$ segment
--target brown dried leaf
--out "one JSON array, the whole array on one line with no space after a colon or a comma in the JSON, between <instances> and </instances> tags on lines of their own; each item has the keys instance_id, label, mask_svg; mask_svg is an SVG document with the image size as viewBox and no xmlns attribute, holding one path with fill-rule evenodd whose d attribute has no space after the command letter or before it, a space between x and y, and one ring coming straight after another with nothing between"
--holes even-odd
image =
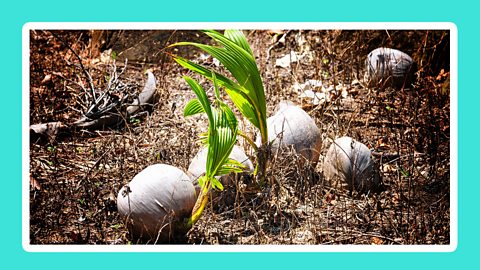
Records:
<instances>
[{"instance_id":1,"label":"brown dried leaf","mask_svg":"<svg viewBox=\"0 0 480 270\"><path fill-rule=\"evenodd\" d=\"M379 150L388 150L390 149L390 145L386 142L384 138L380 138L377 142L377 144L376 149Z\"/></svg>"},{"instance_id":2,"label":"brown dried leaf","mask_svg":"<svg viewBox=\"0 0 480 270\"><path fill-rule=\"evenodd\" d=\"M329 193L325 196L325 202L328 204L334 205L336 204L336 200L334 199L336 199L335 194Z\"/></svg>"},{"instance_id":3,"label":"brown dried leaf","mask_svg":"<svg viewBox=\"0 0 480 270\"><path fill-rule=\"evenodd\" d=\"M396 166L395 166L391 164L384 164L382 168L382 171L385 173L392 173L396 171Z\"/></svg>"},{"instance_id":4,"label":"brown dried leaf","mask_svg":"<svg viewBox=\"0 0 480 270\"><path fill-rule=\"evenodd\" d=\"M285 33L285 31L284 30L276 29L270 29L272 30L268 30L267 33L273 35L280 35Z\"/></svg>"},{"instance_id":5,"label":"brown dried leaf","mask_svg":"<svg viewBox=\"0 0 480 270\"><path fill-rule=\"evenodd\" d=\"M47 75L46 75L42 81L41 80L40 84L45 84L49 82L50 81L51 81L52 76L53 75L49 74Z\"/></svg>"},{"instance_id":6,"label":"brown dried leaf","mask_svg":"<svg viewBox=\"0 0 480 270\"><path fill-rule=\"evenodd\" d=\"M39 181L32 176L30 176L30 184L32 188L38 190L42 190L41 183L40 185Z\"/></svg>"},{"instance_id":7,"label":"brown dried leaf","mask_svg":"<svg viewBox=\"0 0 480 270\"><path fill-rule=\"evenodd\" d=\"M373 236L372 238L371 236L372 245L381 245L383 244L383 240L377 237Z\"/></svg>"}]
</instances>

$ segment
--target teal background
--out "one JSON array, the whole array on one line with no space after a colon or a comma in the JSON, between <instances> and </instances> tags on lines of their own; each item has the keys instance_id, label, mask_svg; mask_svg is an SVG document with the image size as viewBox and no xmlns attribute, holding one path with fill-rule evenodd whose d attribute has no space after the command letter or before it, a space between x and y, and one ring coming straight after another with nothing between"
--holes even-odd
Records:
<instances>
[{"instance_id":1,"label":"teal background","mask_svg":"<svg viewBox=\"0 0 480 270\"><path fill-rule=\"evenodd\" d=\"M180 268L220 268L302 269L308 267L320 268L419 269L436 269L471 268L479 267L479 248L474 247L479 239L477 228L479 213L477 195L479 184L476 165L478 145L474 129L478 124L478 74L479 53L473 49L478 47L478 7L474 2L450 1L372 1L368 4L363 1L294 1L285 3L273 1L169 1L165 3L154 1L117 1L110 3L99 1L84 0L80 1L17 1L2 5L0 11L2 22L0 48L0 85L2 102L0 108L0 135L2 146L0 178L1 182L1 217L0 264L2 269L112 269L116 268L137 269L151 267L155 269ZM27 22L54 22L58 21L126 22L199 21L256 21L355 22L396 21L428 22L443 21L456 23L458 30L459 59L458 112L459 139L458 143L459 187L458 203L459 217L458 248L452 253L254 253L175 253L28 253L23 250L21 242L21 172L22 168L21 159L21 81L21 50L22 26Z\"/></svg>"}]
</instances>

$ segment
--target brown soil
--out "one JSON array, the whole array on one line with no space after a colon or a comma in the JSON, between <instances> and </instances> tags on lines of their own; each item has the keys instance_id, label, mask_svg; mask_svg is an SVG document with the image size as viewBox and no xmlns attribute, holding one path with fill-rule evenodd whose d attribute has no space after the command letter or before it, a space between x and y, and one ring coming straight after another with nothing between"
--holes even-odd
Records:
<instances>
[{"instance_id":1,"label":"brown soil","mask_svg":"<svg viewBox=\"0 0 480 270\"><path fill-rule=\"evenodd\" d=\"M450 174L449 31L283 31L279 33L255 30L245 32L257 59L266 90L268 113L272 114L279 100L291 100L306 110L321 130L324 141L319 163L315 169L304 168L294 156L275 158L267 176L270 184L265 189L251 189L251 180L244 176L223 192L217 192L198 223L189 231L183 243L195 244L448 244L450 240ZM200 56L201 52L187 47L174 51L164 47L174 42L188 40L210 42L202 34L194 31L54 31L34 30L30 36L30 124L60 121L68 126L83 115L90 83L84 71L88 72L96 89L105 89L112 70L112 54L116 59L116 66L121 69L128 58L127 67L120 79L135 92L140 91L146 78L144 71L149 67L156 76L159 100L152 109L125 121L120 127L88 131L69 128L51 138L31 137L30 149L30 244L126 244L132 241L116 210L116 196L119 189L145 167L155 163L171 164L185 170L200 147L195 141L200 132L205 130L206 121L183 118L183 107L194 94L180 76L184 74L194 75L174 63L166 51L213 65L213 59ZM385 188L378 193L362 194L352 193L341 186L333 186L323 180L322 161L330 143L328 139L347 135L355 138L375 150ZM380 46L397 48L411 55L419 66L418 79L414 89L404 90L368 88L363 84L364 62L368 52ZM301 98L296 86L309 80L322 80L330 101L313 104L311 99ZM304 58L286 68L275 65L276 60L293 50ZM241 126L253 137L254 130L242 120ZM109 58L100 59L108 49L112 50ZM254 153L240 140L252 157ZM206 81L196 77L208 88Z\"/></svg>"}]
</instances>

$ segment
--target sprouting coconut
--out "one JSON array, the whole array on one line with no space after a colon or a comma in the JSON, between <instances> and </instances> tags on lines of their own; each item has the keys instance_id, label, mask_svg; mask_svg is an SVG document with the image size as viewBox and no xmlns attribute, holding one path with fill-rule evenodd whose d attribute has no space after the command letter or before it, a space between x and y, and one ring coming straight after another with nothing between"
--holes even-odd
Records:
<instances>
[{"instance_id":1,"label":"sprouting coconut","mask_svg":"<svg viewBox=\"0 0 480 270\"><path fill-rule=\"evenodd\" d=\"M381 184L380 176L371 157L371 151L363 144L349 137L342 137L337 139L331 144L324 160L323 172L326 179L329 181L335 182L340 180L347 184L350 189L361 192L372 191L377 191Z\"/></svg>"},{"instance_id":2,"label":"sprouting coconut","mask_svg":"<svg viewBox=\"0 0 480 270\"><path fill-rule=\"evenodd\" d=\"M195 189L189 177L181 170L173 166L162 164L156 164L147 167L135 176L128 185L122 187L117 196L117 205L119 213L125 220L131 235L134 240L150 243L159 243L170 242L177 235L184 234L189 229L186 225L185 221L190 215L196 200Z\"/></svg>"},{"instance_id":3,"label":"sprouting coconut","mask_svg":"<svg viewBox=\"0 0 480 270\"><path fill-rule=\"evenodd\" d=\"M205 173L206 169L207 156L208 148L204 146L197 154L193 159L189 166L187 173L191 176L194 184L198 183L196 180L201 177ZM247 172L253 172L254 168L253 164L240 147L234 145L229 157L230 158L241 163L245 166L244 171ZM233 180L231 175L225 175L220 178L223 185L227 185L231 184L232 180ZM198 185L195 186L198 188Z\"/></svg>"},{"instance_id":4,"label":"sprouting coconut","mask_svg":"<svg viewBox=\"0 0 480 270\"><path fill-rule=\"evenodd\" d=\"M319 157L321 146L321 140L320 131L311 117L302 109L296 106L292 103L288 101L283 101L279 103L277 112L272 116L267 119L268 139L272 144L272 151L274 152L280 147L293 147L294 150L314 166L317 164ZM257 145L259 142L258 137L257 139Z\"/></svg>"},{"instance_id":5,"label":"sprouting coconut","mask_svg":"<svg viewBox=\"0 0 480 270\"><path fill-rule=\"evenodd\" d=\"M404 52L395 49L387 48L378 48L369 53L366 61L367 77L371 86L375 85L390 86L397 88L410 88L414 80L414 74L416 71L415 64L412 58Z\"/></svg>"}]
</instances>

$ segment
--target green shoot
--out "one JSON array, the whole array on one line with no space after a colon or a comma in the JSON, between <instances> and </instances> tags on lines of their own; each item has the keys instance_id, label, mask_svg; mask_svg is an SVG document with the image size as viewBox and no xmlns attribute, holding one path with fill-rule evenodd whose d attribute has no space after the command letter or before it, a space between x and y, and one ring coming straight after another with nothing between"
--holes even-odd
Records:
<instances>
[{"instance_id":1,"label":"green shoot","mask_svg":"<svg viewBox=\"0 0 480 270\"><path fill-rule=\"evenodd\" d=\"M196 203L192 211L192 216L188 222L188 226L192 226L199 218L208 200L210 189L223 190L223 184L215 177L234 172L235 173L241 173L244 165L229 158L230 154L237 139L238 129L238 123L233 111L220 100L218 87L215 75L213 75L213 80L215 87L215 98L214 106L211 104L203 88L194 80L188 76L184 76L185 80L196 94L197 98L189 101L184 110L184 115L186 117L200 113L204 113L208 116L209 126L205 142L208 148L205 175L198 179L201 190Z\"/></svg>"},{"instance_id":2,"label":"green shoot","mask_svg":"<svg viewBox=\"0 0 480 270\"><path fill-rule=\"evenodd\" d=\"M251 139L247 141L257 150L257 165L256 172L261 172L260 179L262 183L264 177L268 158L268 136L266 118L266 103L263 83L252 51L243 33L239 30L225 30L224 35L218 32L211 30L202 31L222 46L220 47L212 46L204 44L192 42L182 42L176 43L170 46L194 46L210 54L221 62L228 70L235 79L234 81L219 73L208 68L178 56L173 56L175 61L184 67L193 71L211 80L217 79L219 85L224 87L232 101L238 109L260 132L262 148L258 149Z\"/></svg>"}]
</instances>

